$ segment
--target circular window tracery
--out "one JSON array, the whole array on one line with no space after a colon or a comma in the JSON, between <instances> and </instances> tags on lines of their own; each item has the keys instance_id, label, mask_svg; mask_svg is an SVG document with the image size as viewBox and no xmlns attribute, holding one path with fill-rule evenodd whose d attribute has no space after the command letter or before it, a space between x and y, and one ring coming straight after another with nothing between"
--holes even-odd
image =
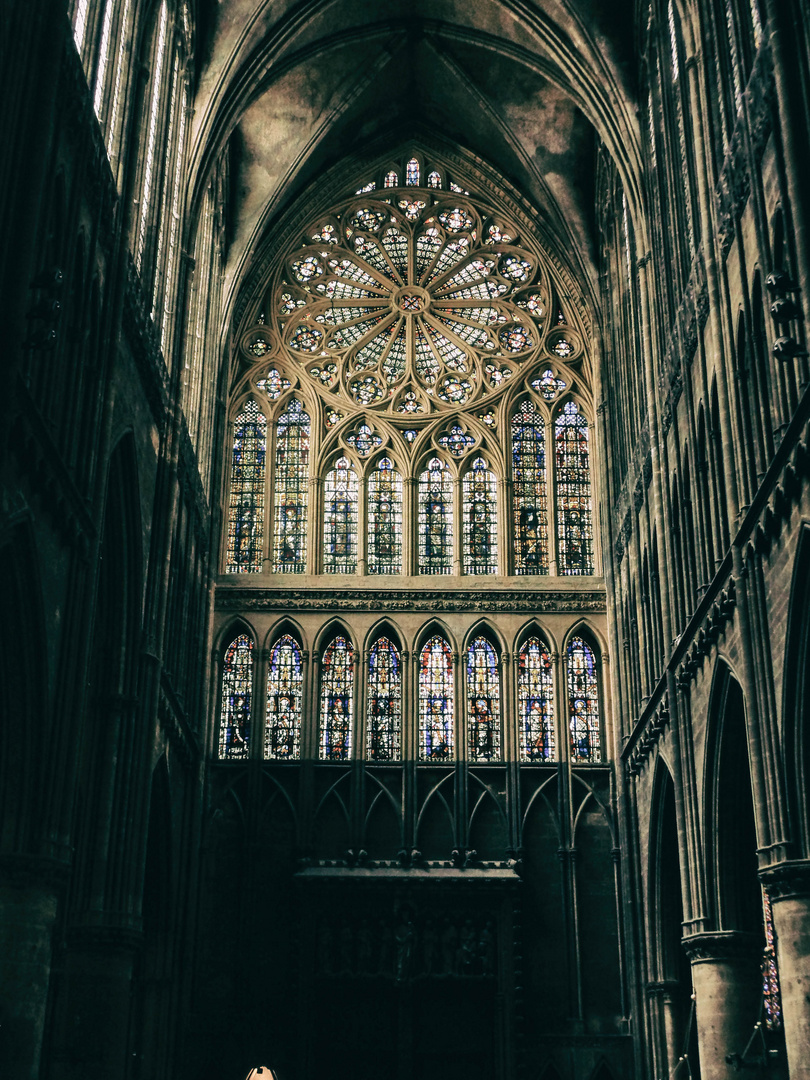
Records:
<instances>
[{"instance_id":1,"label":"circular window tracery","mask_svg":"<svg viewBox=\"0 0 810 1080\"><path fill-rule=\"evenodd\" d=\"M306 243L287 258L274 286L274 320L283 349L319 387L357 406L405 414L443 408L459 408L500 391L510 377L536 355L544 339L548 292L536 254L520 246L517 227L500 218L496 222L470 200L449 194L437 199L435 190L409 188L370 192L350 201L305 231Z\"/></svg>"}]
</instances>

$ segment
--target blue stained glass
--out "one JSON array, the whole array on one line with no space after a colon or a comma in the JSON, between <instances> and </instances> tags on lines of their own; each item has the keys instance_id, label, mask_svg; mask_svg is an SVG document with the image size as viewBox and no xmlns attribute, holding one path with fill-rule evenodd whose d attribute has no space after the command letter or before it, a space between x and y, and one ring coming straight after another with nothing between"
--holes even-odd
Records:
<instances>
[{"instance_id":1,"label":"blue stained glass","mask_svg":"<svg viewBox=\"0 0 810 1080\"><path fill-rule=\"evenodd\" d=\"M357 544L358 478L348 459L343 457L336 461L335 468L327 474L324 487L325 501L325 540L324 571L329 573L352 574L356 572Z\"/></svg>"},{"instance_id":2,"label":"blue stained glass","mask_svg":"<svg viewBox=\"0 0 810 1080\"><path fill-rule=\"evenodd\" d=\"M589 454L589 432L587 420L582 416L576 403L569 400L563 407L555 420L555 450L558 542L560 574L587 575L593 574L593 533Z\"/></svg>"},{"instance_id":3,"label":"blue stained glass","mask_svg":"<svg viewBox=\"0 0 810 1080\"><path fill-rule=\"evenodd\" d=\"M592 648L580 637L575 637L570 640L567 652L567 683L569 703L572 758L574 762L581 761L596 762L601 761L601 747L599 721L598 689L595 658Z\"/></svg>"},{"instance_id":4,"label":"blue stained glass","mask_svg":"<svg viewBox=\"0 0 810 1080\"><path fill-rule=\"evenodd\" d=\"M253 642L247 634L240 634L231 643L225 652L222 678L220 727L218 757L223 760L243 759L248 757L249 749L253 670Z\"/></svg>"},{"instance_id":5,"label":"blue stained glass","mask_svg":"<svg viewBox=\"0 0 810 1080\"><path fill-rule=\"evenodd\" d=\"M350 757L353 701L353 649L351 644L343 635L337 635L325 650L322 662L321 683L321 717L320 756L323 760L336 761L346 760Z\"/></svg>"},{"instance_id":6,"label":"blue stained glass","mask_svg":"<svg viewBox=\"0 0 810 1080\"><path fill-rule=\"evenodd\" d=\"M537 637L529 637L520 649L518 663L518 697L520 757L523 761L556 760L555 744L552 663L547 646Z\"/></svg>"},{"instance_id":7,"label":"blue stained glass","mask_svg":"<svg viewBox=\"0 0 810 1080\"><path fill-rule=\"evenodd\" d=\"M462 457L475 443L475 439L465 433L463 429L460 425L456 424L451 427L449 432L439 437L438 444L445 450L455 457Z\"/></svg>"},{"instance_id":8,"label":"blue stained glass","mask_svg":"<svg viewBox=\"0 0 810 1080\"><path fill-rule=\"evenodd\" d=\"M419 758L424 761L452 761L454 746L453 715L453 670L452 655L449 645L441 636L434 635L427 641L420 654L419 687Z\"/></svg>"},{"instance_id":9,"label":"blue stained glass","mask_svg":"<svg viewBox=\"0 0 810 1080\"><path fill-rule=\"evenodd\" d=\"M464 572L468 574L497 574L497 521L496 480L494 474L489 471L483 458L477 458L469 471L465 474L463 484L463 552Z\"/></svg>"},{"instance_id":10,"label":"blue stained glass","mask_svg":"<svg viewBox=\"0 0 810 1080\"><path fill-rule=\"evenodd\" d=\"M548 574L548 524L545 445L545 422L542 415L531 401L523 401L512 418L513 517L515 574Z\"/></svg>"},{"instance_id":11,"label":"blue stained glass","mask_svg":"<svg viewBox=\"0 0 810 1080\"><path fill-rule=\"evenodd\" d=\"M276 641L270 651L267 680L267 696L264 755L266 759L279 760L294 760L300 757L300 733L303 675L301 650L294 638L286 633Z\"/></svg>"},{"instance_id":12,"label":"blue stained glass","mask_svg":"<svg viewBox=\"0 0 810 1080\"><path fill-rule=\"evenodd\" d=\"M377 761L400 761L401 716L402 701L400 656L393 642L385 637L380 637L374 644L369 652L367 714L367 746L369 759Z\"/></svg>"},{"instance_id":13,"label":"blue stained glass","mask_svg":"<svg viewBox=\"0 0 810 1080\"><path fill-rule=\"evenodd\" d=\"M478 636L469 646L467 657L468 723L470 760L475 761L486 761L499 760L501 755L500 697L498 663L497 655L491 643L484 636Z\"/></svg>"},{"instance_id":14,"label":"blue stained glass","mask_svg":"<svg viewBox=\"0 0 810 1080\"><path fill-rule=\"evenodd\" d=\"M402 570L402 478L394 468L390 458L379 459L377 469L371 472L368 481L368 553L367 566L369 574L400 574Z\"/></svg>"},{"instance_id":15,"label":"blue stained glass","mask_svg":"<svg viewBox=\"0 0 810 1080\"><path fill-rule=\"evenodd\" d=\"M406 186L418 186L420 181L420 170L419 163L415 158L409 160L406 165Z\"/></svg>"},{"instance_id":16,"label":"blue stained glass","mask_svg":"<svg viewBox=\"0 0 810 1080\"><path fill-rule=\"evenodd\" d=\"M448 574L452 573L453 551L453 482L448 468L439 458L433 458L428 463L428 468L421 475L419 481L419 573L424 574Z\"/></svg>"},{"instance_id":17,"label":"blue stained glass","mask_svg":"<svg viewBox=\"0 0 810 1080\"><path fill-rule=\"evenodd\" d=\"M276 573L304 573L306 568L306 545L309 474L310 418L299 400L291 399L284 413L279 417L276 428L274 497L275 513L275 527L273 568Z\"/></svg>"},{"instance_id":18,"label":"blue stained glass","mask_svg":"<svg viewBox=\"0 0 810 1080\"><path fill-rule=\"evenodd\" d=\"M249 401L235 419L230 484L226 568L227 573L261 572L262 566L264 525L264 499L266 456L266 420L255 401Z\"/></svg>"}]
</instances>

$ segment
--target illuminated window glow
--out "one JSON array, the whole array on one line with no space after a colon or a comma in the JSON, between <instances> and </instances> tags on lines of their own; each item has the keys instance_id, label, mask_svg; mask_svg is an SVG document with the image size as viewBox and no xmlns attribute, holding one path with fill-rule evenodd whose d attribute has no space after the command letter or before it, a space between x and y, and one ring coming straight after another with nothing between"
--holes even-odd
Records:
<instances>
[{"instance_id":1,"label":"illuminated window glow","mask_svg":"<svg viewBox=\"0 0 810 1080\"><path fill-rule=\"evenodd\" d=\"M483 636L479 636L468 646L467 661L468 729L470 760L474 762L500 760L501 752L500 695L498 659L492 644Z\"/></svg>"},{"instance_id":2,"label":"illuminated window glow","mask_svg":"<svg viewBox=\"0 0 810 1080\"><path fill-rule=\"evenodd\" d=\"M294 760L300 757L300 726L301 722L303 674L301 649L292 636L285 634L278 639L271 648L268 663L264 757L271 760Z\"/></svg>"},{"instance_id":3,"label":"illuminated window glow","mask_svg":"<svg viewBox=\"0 0 810 1080\"><path fill-rule=\"evenodd\" d=\"M596 661L593 650L581 637L575 637L570 640L567 652L567 684L569 704L572 761L577 762L597 762L602 760L601 749Z\"/></svg>"},{"instance_id":4,"label":"illuminated window glow","mask_svg":"<svg viewBox=\"0 0 810 1080\"><path fill-rule=\"evenodd\" d=\"M266 443L266 420L255 401L249 401L235 421L231 464L226 571L230 573L259 573L262 568L264 527Z\"/></svg>"},{"instance_id":5,"label":"illuminated window glow","mask_svg":"<svg viewBox=\"0 0 810 1080\"><path fill-rule=\"evenodd\" d=\"M440 636L434 635L426 643L420 653L419 678L419 758L423 761L451 761L454 755L453 666L451 650L447 642Z\"/></svg>"},{"instance_id":6,"label":"illuminated window glow","mask_svg":"<svg viewBox=\"0 0 810 1080\"><path fill-rule=\"evenodd\" d=\"M401 720L402 700L400 655L393 642L386 637L379 637L370 650L368 664L367 709L367 750L369 759L382 762L401 760Z\"/></svg>"},{"instance_id":7,"label":"illuminated window glow","mask_svg":"<svg viewBox=\"0 0 810 1080\"><path fill-rule=\"evenodd\" d=\"M547 646L538 637L532 636L527 639L520 650L518 660L518 704L520 756L522 761L537 761L556 760L555 742L552 663Z\"/></svg>"},{"instance_id":8,"label":"illuminated window glow","mask_svg":"<svg viewBox=\"0 0 810 1080\"><path fill-rule=\"evenodd\" d=\"M329 761L342 761L350 758L352 726L354 661L352 644L343 636L338 634L324 651L321 674L321 711L320 758Z\"/></svg>"},{"instance_id":9,"label":"illuminated window glow","mask_svg":"<svg viewBox=\"0 0 810 1080\"><path fill-rule=\"evenodd\" d=\"M225 652L222 679L221 710L218 757L223 760L243 759L248 757L249 748L253 668L253 641L245 634L240 634L231 643Z\"/></svg>"}]
</instances>

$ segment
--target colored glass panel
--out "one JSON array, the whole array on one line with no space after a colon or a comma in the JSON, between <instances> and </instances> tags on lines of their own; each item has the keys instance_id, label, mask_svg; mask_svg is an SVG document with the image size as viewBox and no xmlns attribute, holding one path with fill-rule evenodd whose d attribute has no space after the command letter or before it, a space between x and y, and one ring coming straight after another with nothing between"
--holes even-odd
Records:
<instances>
[{"instance_id":1,"label":"colored glass panel","mask_svg":"<svg viewBox=\"0 0 810 1080\"><path fill-rule=\"evenodd\" d=\"M249 749L253 670L253 642L247 634L240 634L231 643L225 652L222 677L221 712L218 755L221 760L243 759L248 757Z\"/></svg>"},{"instance_id":2,"label":"colored glass panel","mask_svg":"<svg viewBox=\"0 0 810 1080\"><path fill-rule=\"evenodd\" d=\"M419 573L424 574L448 574L452 573L453 553L453 481L448 468L439 458L433 458L428 463L428 467L419 478Z\"/></svg>"},{"instance_id":3,"label":"colored glass panel","mask_svg":"<svg viewBox=\"0 0 810 1080\"><path fill-rule=\"evenodd\" d=\"M555 451L558 545L560 574L588 575L593 573L593 531L589 452L589 431L587 422L575 402L567 402L555 420Z\"/></svg>"},{"instance_id":4,"label":"colored glass panel","mask_svg":"<svg viewBox=\"0 0 810 1080\"><path fill-rule=\"evenodd\" d=\"M300 730L302 703L303 672L301 649L293 637L285 633L271 647L268 665L264 755L267 760L294 760L300 757Z\"/></svg>"},{"instance_id":5,"label":"colored glass panel","mask_svg":"<svg viewBox=\"0 0 810 1080\"><path fill-rule=\"evenodd\" d=\"M513 526L515 573L529 575L548 574L548 517L545 450L545 421L537 407L531 401L523 401L512 417Z\"/></svg>"},{"instance_id":6,"label":"colored glass panel","mask_svg":"<svg viewBox=\"0 0 810 1080\"><path fill-rule=\"evenodd\" d=\"M276 430L274 500L275 510L275 525L273 567L275 573L304 573L306 568L306 544L309 474L310 418L297 399L291 399L285 411L278 419Z\"/></svg>"},{"instance_id":7,"label":"colored glass panel","mask_svg":"<svg viewBox=\"0 0 810 1080\"><path fill-rule=\"evenodd\" d=\"M327 474L324 487L325 509L324 534L325 538L324 561L324 571L329 573L352 574L356 572L357 556L357 542L358 478L348 459L343 457L336 461L334 468Z\"/></svg>"},{"instance_id":8,"label":"colored glass panel","mask_svg":"<svg viewBox=\"0 0 810 1080\"><path fill-rule=\"evenodd\" d=\"M353 696L353 646L343 635L337 635L324 652L321 676L321 712L320 757L324 760L337 761L346 760L350 757Z\"/></svg>"},{"instance_id":9,"label":"colored glass panel","mask_svg":"<svg viewBox=\"0 0 810 1080\"><path fill-rule=\"evenodd\" d=\"M488 470L484 458L477 458L464 476L463 487L463 571L468 574L493 574L497 572L497 527L496 482L494 474Z\"/></svg>"},{"instance_id":10,"label":"colored glass panel","mask_svg":"<svg viewBox=\"0 0 810 1080\"><path fill-rule=\"evenodd\" d=\"M453 671L452 654L448 643L440 636L434 635L425 644L420 654L419 685L419 758L424 761L452 761L454 746L453 715Z\"/></svg>"},{"instance_id":11,"label":"colored glass panel","mask_svg":"<svg viewBox=\"0 0 810 1080\"><path fill-rule=\"evenodd\" d=\"M537 761L556 760L555 744L552 663L547 646L537 637L532 636L520 648L518 663L518 701L520 756L522 761Z\"/></svg>"},{"instance_id":12,"label":"colored glass panel","mask_svg":"<svg viewBox=\"0 0 810 1080\"><path fill-rule=\"evenodd\" d=\"M765 1025L770 1030L781 1029L783 1023L782 1019L781 998L775 941L775 934L771 903L767 890L763 888L763 911L765 935L765 947L761 963Z\"/></svg>"},{"instance_id":13,"label":"colored glass panel","mask_svg":"<svg viewBox=\"0 0 810 1080\"><path fill-rule=\"evenodd\" d=\"M368 547L367 566L369 574L400 574L402 570L402 479L389 458L382 458L368 480Z\"/></svg>"},{"instance_id":14,"label":"colored glass panel","mask_svg":"<svg viewBox=\"0 0 810 1080\"><path fill-rule=\"evenodd\" d=\"M411 186L418 186L420 181L420 171L419 162L415 159L410 159L406 165L406 185Z\"/></svg>"},{"instance_id":15,"label":"colored glass panel","mask_svg":"<svg viewBox=\"0 0 810 1080\"><path fill-rule=\"evenodd\" d=\"M226 573L238 573L261 572L262 566L264 523L264 501L266 458L266 420L255 401L249 401L235 420L231 466L226 567Z\"/></svg>"},{"instance_id":16,"label":"colored glass panel","mask_svg":"<svg viewBox=\"0 0 810 1080\"><path fill-rule=\"evenodd\" d=\"M471 761L499 761L501 754L500 691L497 655L491 643L484 636L477 636L469 647L467 655L467 680L469 751Z\"/></svg>"},{"instance_id":17,"label":"colored glass panel","mask_svg":"<svg viewBox=\"0 0 810 1080\"><path fill-rule=\"evenodd\" d=\"M601 762L601 749L596 661L593 650L581 637L573 637L567 649L567 684L569 704L572 760L576 762Z\"/></svg>"},{"instance_id":18,"label":"colored glass panel","mask_svg":"<svg viewBox=\"0 0 810 1080\"><path fill-rule=\"evenodd\" d=\"M399 761L401 756L401 715L402 709L401 666L400 655L392 641L386 637L380 637L370 649L368 665L367 712L367 750L369 759L377 761Z\"/></svg>"}]
</instances>

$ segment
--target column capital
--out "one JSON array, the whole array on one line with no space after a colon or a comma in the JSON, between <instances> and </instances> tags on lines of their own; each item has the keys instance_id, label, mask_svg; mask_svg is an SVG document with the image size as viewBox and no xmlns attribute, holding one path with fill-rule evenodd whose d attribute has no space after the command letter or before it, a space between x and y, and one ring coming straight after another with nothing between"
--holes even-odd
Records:
<instances>
[{"instance_id":1,"label":"column capital","mask_svg":"<svg viewBox=\"0 0 810 1080\"><path fill-rule=\"evenodd\" d=\"M761 948L761 943L756 934L730 930L728 931L712 931L695 934L682 938L682 944L691 963L727 961L746 959L758 959Z\"/></svg>"},{"instance_id":2,"label":"column capital","mask_svg":"<svg viewBox=\"0 0 810 1080\"><path fill-rule=\"evenodd\" d=\"M803 897L810 897L810 860L788 860L760 869L759 877L773 903L783 899Z\"/></svg>"}]
</instances>

